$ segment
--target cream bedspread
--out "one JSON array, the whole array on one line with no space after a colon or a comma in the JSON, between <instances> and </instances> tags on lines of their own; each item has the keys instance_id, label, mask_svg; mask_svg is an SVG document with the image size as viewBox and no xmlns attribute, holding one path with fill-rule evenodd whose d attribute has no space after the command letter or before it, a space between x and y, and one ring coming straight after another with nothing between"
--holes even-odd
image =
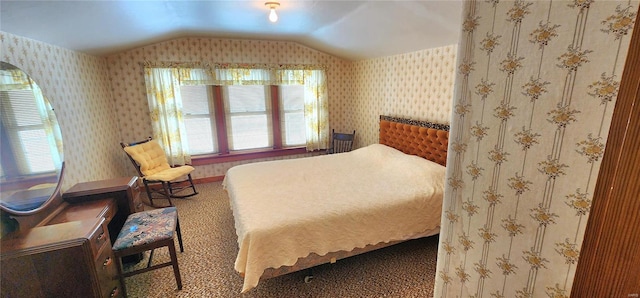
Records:
<instances>
[{"instance_id":1,"label":"cream bedspread","mask_svg":"<svg viewBox=\"0 0 640 298\"><path fill-rule=\"evenodd\" d=\"M406 154L385 145L375 144L346 153L305 158L264 162L235 166L227 171L223 184L229 195L234 217L239 249L234 268L244 276L243 293L255 287L265 269L294 265L298 258L305 257L312 252L321 255L341 250L348 251L371 244L410 239L414 236L439 227L444 185L445 167L422 158Z\"/></svg>"}]
</instances>

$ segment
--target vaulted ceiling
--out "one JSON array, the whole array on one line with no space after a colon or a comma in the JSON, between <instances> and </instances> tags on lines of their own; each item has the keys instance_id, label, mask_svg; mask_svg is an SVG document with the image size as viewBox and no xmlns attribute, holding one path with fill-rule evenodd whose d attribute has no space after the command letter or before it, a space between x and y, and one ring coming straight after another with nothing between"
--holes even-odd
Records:
<instances>
[{"instance_id":1,"label":"vaulted ceiling","mask_svg":"<svg viewBox=\"0 0 640 298\"><path fill-rule=\"evenodd\" d=\"M462 0L382 1L328 1L316 0L280 1L281 5L276 10L280 19L272 24L267 18L269 10L264 1L143 1L139 0L117 1L88 0L82 1L33 1L29 0L13 1L1 0L0 5L0 30L73 50L101 56L153 43L180 37L208 37L294 41L306 46L346 59L357 60L381 57L458 43L462 12Z\"/></svg>"}]
</instances>

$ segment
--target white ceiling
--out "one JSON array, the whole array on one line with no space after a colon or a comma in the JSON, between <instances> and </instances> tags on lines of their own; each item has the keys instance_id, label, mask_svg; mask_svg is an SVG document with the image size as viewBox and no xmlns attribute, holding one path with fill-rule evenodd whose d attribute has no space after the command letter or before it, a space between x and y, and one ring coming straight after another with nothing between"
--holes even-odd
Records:
<instances>
[{"instance_id":1,"label":"white ceiling","mask_svg":"<svg viewBox=\"0 0 640 298\"><path fill-rule=\"evenodd\" d=\"M179 37L196 37L201 36L227 38L293 41L330 54L352 60L369 59L458 43L462 13L462 0L382 1L281 0L277 11L279 18L278 23L270 23L267 18L269 10L264 1L237 0L233 1L174 1L146 0L112 1L96 0L74 1L34 1L28 0L14 1L0 0L0 30L77 51L100 56Z\"/></svg>"}]
</instances>

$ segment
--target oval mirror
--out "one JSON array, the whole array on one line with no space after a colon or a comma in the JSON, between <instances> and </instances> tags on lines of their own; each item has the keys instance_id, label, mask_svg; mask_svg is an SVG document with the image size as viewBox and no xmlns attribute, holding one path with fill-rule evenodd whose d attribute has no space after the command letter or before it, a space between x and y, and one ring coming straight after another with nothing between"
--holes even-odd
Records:
<instances>
[{"instance_id":1,"label":"oval mirror","mask_svg":"<svg viewBox=\"0 0 640 298\"><path fill-rule=\"evenodd\" d=\"M38 86L27 74L17 67L8 63L0 62L0 183L0 209L15 215L26 215L35 213L46 205L54 193L58 193L63 165L63 156L61 132L53 108Z\"/></svg>"}]
</instances>

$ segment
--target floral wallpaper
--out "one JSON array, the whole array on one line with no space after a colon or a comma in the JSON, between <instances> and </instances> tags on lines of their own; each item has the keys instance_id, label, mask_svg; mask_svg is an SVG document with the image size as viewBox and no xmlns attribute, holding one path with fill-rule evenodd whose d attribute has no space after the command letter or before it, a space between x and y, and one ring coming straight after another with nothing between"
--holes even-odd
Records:
<instances>
[{"instance_id":1,"label":"floral wallpaper","mask_svg":"<svg viewBox=\"0 0 640 298\"><path fill-rule=\"evenodd\" d=\"M113 106L106 61L102 58L76 52L27 38L0 31L0 60L16 65L32 77L52 104L60 125L63 138L65 169L62 191L67 189L79 182L104 179L122 176L126 173L122 169L120 158L119 134L117 128L117 118Z\"/></svg>"},{"instance_id":2,"label":"floral wallpaper","mask_svg":"<svg viewBox=\"0 0 640 298\"><path fill-rule=\"evenodd\" d=\"M458 52L457 74L452 116L447 176L435 289L435 297L569 297L597 178L630 39L630 35L638 10L638 1L508 1L466 1L462 34Z\"/></svg>"},{"instance_id":3,"label":"floral wallpaper","mask_svg":"<svg viewBox=\"0 0 640 298\"><path fill-rule=\"evenodd\" d=\"M423 50L404 54L353 62L354 79L353 86L355 93L345 110L353 116L347 119L347 126L356 128L356 148L379 142L378 126L379 114L445 124L449 124L454 83L457 45L450 45L442 47Z\"/></svg>"}]
</instances>

